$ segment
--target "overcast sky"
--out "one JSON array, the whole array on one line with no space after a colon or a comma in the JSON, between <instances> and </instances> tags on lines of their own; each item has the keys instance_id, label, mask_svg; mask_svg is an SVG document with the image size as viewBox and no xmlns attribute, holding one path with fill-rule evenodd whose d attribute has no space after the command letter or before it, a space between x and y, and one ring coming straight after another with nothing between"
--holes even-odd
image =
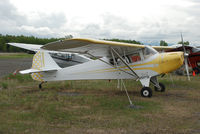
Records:
<instances>
[{"instance_id":1,"label":"overcast sky","mask_svg":"<svg viewBox=\"0 0 200 134\"><path fill-rule=\"evenodd\" d=\"M149 42L164 40L170 43L177 43L180 39L180 32L182 32L184 39L192 43L200 44L200 0L127 0L57 0L0 0L0 34L25 35L31 35L39 37L63 37L70 34L75 37L94 38L98 39L107 38L112 38L129 39L141 41L151 41Z\"/></svg>"}]
</instances>

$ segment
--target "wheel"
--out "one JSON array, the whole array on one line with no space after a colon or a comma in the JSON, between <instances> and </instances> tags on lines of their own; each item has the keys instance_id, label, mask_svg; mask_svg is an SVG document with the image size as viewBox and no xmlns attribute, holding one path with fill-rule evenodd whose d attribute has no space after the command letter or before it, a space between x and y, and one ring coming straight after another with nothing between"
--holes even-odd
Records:
<instances>
[{"instance_id":1,"label":"wheel","mask_svg":"<svg viewBox=\"0 0 200 134\"><path fill-rule=\"evenodd\" d=\"M149 87L143 87L141 91L141 96L144 97L151 97L152 95L152 89Z\"/></svg>"},{"instance_id":2,"label":"wheel","mask_svg":"<svg viewBox=\"0 0 200 134\"><path fill-rule=\"evenodd\" d=\"M160 88L159 88L155 86L154 87L155 91L160 92L164 92L165 91L165 87L164 84L160 83L159 84Z\"/></svg>"}]
</instances>

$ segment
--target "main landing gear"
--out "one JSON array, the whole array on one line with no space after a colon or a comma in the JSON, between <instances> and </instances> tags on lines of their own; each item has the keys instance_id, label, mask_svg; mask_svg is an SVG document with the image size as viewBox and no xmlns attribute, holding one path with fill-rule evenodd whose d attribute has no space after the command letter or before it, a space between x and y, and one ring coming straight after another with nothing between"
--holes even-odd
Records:
<instances>
[{"instance_id":1,"label":"main landing gear","mask_svg":"<svg viewBox=\"0 0 200 134\"><path fill-rule=\"evenodd\" d=\"M141 96L144 97L152 97L152 89L149 87L143 87L141 90ZM160 83L159 82L159 87L155 86L154 85L154 90L157 92L165 92L165 88L164 84Z\"/></svg>"},{"instance_id":2,"label":"main landing gear","mask_svg":"<svg viewBox=\"0 0 200 134\"><path fill-rule=\"evenodd\" d=\"M141 96L144 97L152 97L152 92L153 92L151 88L149 87L150 81L154 86L154 90L157 92L164 92L165 91L165 87L164 84L160 83L157 81L157 77L156 76L154 77L141 79L140 81L143 86L143 88L141 90Z\"/></svg>"},{"instance_id":3,"label":"main landing gear","mask_svg":"<svg viewBox=\"0 0 200 134\"><path fill-rule=\"evenodd\" d=\"M159 87L155 86L154 85L154 90L157 92L165 92L165 88L164 84L160 83L159 82Z\"/></svg>"}]
</instances>

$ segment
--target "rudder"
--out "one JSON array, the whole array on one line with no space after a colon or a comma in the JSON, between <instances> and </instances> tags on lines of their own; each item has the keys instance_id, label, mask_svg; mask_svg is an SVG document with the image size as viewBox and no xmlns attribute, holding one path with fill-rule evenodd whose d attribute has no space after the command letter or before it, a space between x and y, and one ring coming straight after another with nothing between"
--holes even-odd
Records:
<instances>
[{"instance_id":1,"label":"rudder","mask_svg":"<svg viewBox=\"0 0 200 134\"><path fill-rule=\"evenodd\" d=\"M60 68L49 54L48 52L44 51L39 51L34 55L32 65L32 69L35 69L41 71L42 72L35 73L32 73L31 75L34 80L40 81L44 81L43 78L42 71L48 71L55 70L53 71L60 69Z\"/></svg>"}]
</instances>

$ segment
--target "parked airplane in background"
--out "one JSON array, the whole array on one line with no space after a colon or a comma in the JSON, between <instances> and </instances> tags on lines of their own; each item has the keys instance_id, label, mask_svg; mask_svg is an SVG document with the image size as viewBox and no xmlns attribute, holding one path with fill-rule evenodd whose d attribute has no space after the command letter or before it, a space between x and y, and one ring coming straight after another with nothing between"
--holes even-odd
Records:
<instances>
[{"instance_id":1,"label":"parked airplane in background","mask_svg":"<svg viewBox=\"0 0 200 134\"><path fill-rule=\"evenodd\" d=\"M80 80L103 79L132 79L139 80L143 86L141 90L141 95L144 97L152 97L152 90L149 86L151 82L155 87L155 91L164 92L165 90L165 86L157 81L157 76L165 74L175 70L179 68L183 64L184 60L185 53L181 52L174 52L160 53L154 49L161 50L161 49L168 50L172 47L154 46L152 47L143 45L105 41L89 39L77 38L73 38L55 42L49 43L39 48L33 58L32 68L24 71L20 71L21 74L30 74L34 80L41 81L40 88L44 82L50 81L71 80ZM83 55L92 58L92 60L79 64L63 68L59 67L53 59L49 53L50 51L54 52L73 53ZM12 42L8 44L13 45Z\"/></svg>"},{"instance_id":2,"label":"parked airplane in background","mask_svg":"<svg viewBox=\"0 0 200 134\"><path fill-rule=\"evenodd\" d=\"M196 47L197 46L188 45L187 46L183 46L185 47L185 49L189 55L188 56L188 62L189 68L190 66L193 70L194 75L195 74L199 74L200 72L200 48ZM179 44L177 45L170 46L175 48L165 51L168 52L173 52L180 51L184 51L183 47L182 46L182 45Z\"/></svg>"}]
</instances>

